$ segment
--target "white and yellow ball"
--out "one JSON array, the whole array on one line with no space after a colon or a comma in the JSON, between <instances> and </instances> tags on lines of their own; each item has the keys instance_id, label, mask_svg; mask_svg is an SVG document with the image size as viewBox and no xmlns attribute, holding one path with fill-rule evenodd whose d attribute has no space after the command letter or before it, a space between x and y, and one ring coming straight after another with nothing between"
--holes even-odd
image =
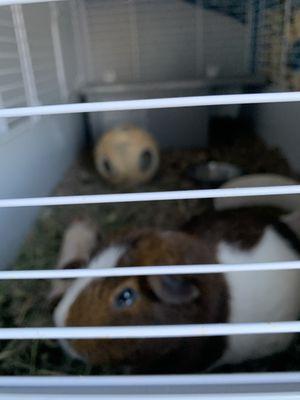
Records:
<instances>
[{"instance_id":1,"label":"white and yellow ball","mask_svg":"<svg viewBox=\"0 0 300 400\"><path fill-rule=\"evenodd\" d=\"M135 126L129 125L124 125L115 128L109 131L102 136L95 147L95 162L97 170L104 179L112 184L122 186L134 186L148 181L153 177L157 170L159 165L159 151L157 143L149 133Z\"/></svg>"}]
</instances>

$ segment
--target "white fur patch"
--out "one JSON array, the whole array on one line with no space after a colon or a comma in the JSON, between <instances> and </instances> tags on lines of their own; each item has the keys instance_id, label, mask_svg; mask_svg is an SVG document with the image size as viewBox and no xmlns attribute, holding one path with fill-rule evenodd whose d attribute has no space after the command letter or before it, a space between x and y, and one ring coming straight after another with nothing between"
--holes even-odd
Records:
<instances>
[{"instance_id":1,"label":"white fur patch","mask_svg":"<svg viewBox=\"0 0 300 400\"><path fill-rule=\"evenodd\" d=\"M97 233L95 229L88 222L84 221L75 221L66 231L64 235L63 242L59 258L58 264L58 268L62 268L70 262L77 260L88 260L90 255L95 247L97 239Z\"/></svg>"},{"instance_id":2,"label":"white fur patch","mask_svg":"<svg viewBox=\"0 0 300 400\"><path fill-rule=\"evenodd\" d=\"M56 326L61 327L65 326L65 322L70 309L70 308L80 294L90 283L94 278L82 278L76 280L68 289L62 299L59 303L55 309L54 314L54 321ZM107 268L111 268L116 267L121 256L125 253L126 249L124 246L112 246L107 248L93 259L87 267L93 269ZM78 355L74 351L68 344L67 341L60 341L63 348L74 357L78 358Z\"/></svg>"},{"instance_id":3,"label":"white fur patch","mask_svg":"<svg viewBox=\"0 0 300 400\"><path fill-rule=\"evenodd\" d=\"M269 322L294 320L298 318L300 309L300 272L296 270L286 271L239 272L229 272L225 274L229 288L230 298L230 315L229 322L233 323L252 322ZM220 243L218 251L219 262L223 264L290 261L299 259L299 255L289 246L288 242L284 239L273 229L270 227L265 230L263 237L255 247L249 250L243 250L225 242ZM265 335L252 335L230 336L228 340L228 349L219 363L234 363L269 355L286 348L294 335L286 334Z\"/></svg>"}]
</instances>

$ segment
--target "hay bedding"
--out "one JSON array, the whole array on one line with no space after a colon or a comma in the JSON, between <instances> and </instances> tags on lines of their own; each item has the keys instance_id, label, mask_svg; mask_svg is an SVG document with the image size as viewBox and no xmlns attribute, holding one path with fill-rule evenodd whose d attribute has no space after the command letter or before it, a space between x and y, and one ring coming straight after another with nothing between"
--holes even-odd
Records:
<instances>
[{"instance_id":1,"label":"hay bedding","mask_svg":"<svg viewBox=\"0 0 300 400\"><path fill-rule=\"evenodd\" d=\"M181 201L110 205L102 205L51 207L44 208L36 224L26 241L14 266L19 269L34 268L50 268L54 266L64 229L74 216L87 215L99 222L103 236L107 236L119 229L128 229L138 226L153 226L167 228L175 228L194 214L198 214L206 207L212 205L209 200ZM184 178L185 168L192 163L211 158L237 163L248 172L270 172L290 174L288 165L278 150L266 148L259 140L255 141L251 140L251 144L247 143L238 143L234 146L210 151L199 150L167 151L162 154L162 161L159 175L149 184L137 189L141 191L168 190L197 188L197 185ZM62 352L56 341L47 340L43 341L0 341L0 375L26 375L77 374L81 375L116 372L108 370L91 369L79 361L72 360ZM52 326L51 313L46 300L49 289L49 281L16 281L14 282L0 282L0 327ZM94 170L89 154L83 154L70 169L56 190L54 195L64 195L106 193L115 191L103 183ZM298 358L300 343L295 343L287 354L265 360L245 364L238 367L223 368L221 372L238 370L242 371L291 370L297 370L299 365Z\"/></svg>"}]
</instances>

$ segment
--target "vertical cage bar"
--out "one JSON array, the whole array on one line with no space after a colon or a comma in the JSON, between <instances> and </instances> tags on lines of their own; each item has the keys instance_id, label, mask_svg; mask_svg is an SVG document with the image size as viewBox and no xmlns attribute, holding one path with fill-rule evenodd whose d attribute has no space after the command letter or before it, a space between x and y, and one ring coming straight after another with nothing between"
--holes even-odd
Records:
<instances>
[{"instance_id":1,"label":"vertical cage bar","mask_svg":"<svg viewBox=\"0 0 300 400\"><path fill-rule=\"evenodd\" d=\"M85 63L83 64L85 69L85 74L89 81L93 80L95 78L93 64L92 60L91 45L89 30L88 18L87 14L86 7L84 0L78 0L77 5L80 27L80 31L81 33L83 46Z\"/></svg>"},{"instance_id":2,"label":"vertical cage bar","mask_svg":"<svg viewBox=\"0 0 300 400\"><path fill-rule=\"evenodd\" d=\"M11 10L13 22L16 38L22 74L25 93L28 105L32 106L40 104L39 102L34 74L30 51L24 18L22 9L22 5L12 5ZM32 117L35 119L37 117Z\"/></svg>"},{"instance_id":3,"label":"vertical cage bar","mask_svg":"<svg viewBox=\"0 0 300 400\"><path fill-rule=\"evenodd\" d=\"M76 78L75 89L77 89L87 80L85 67L84 64L84 51L81 32L80 28L79 17L79 12L78 1L74 0L68 2L70 9L72 25L72 29L74 37L74 43L75 51L77 66Z\"/></svg>"},{"instance_id":4,"label":"vertical cage bar","mask_svg":"<svg viewBox=\"0 0 300 400\"><path fill-rule=\"evenodd\" d=\"M59 85L61 98L64 102L68 97L68 90L66 80L65 69L63 55L61 40L59 22L59 16L57 4L53 2L48 3L50 12L50 17L51 31L55 61L57 77Z\"/></svg>"},{"instance_id":5,"label":"vertical cage bar","mask_svg":"<svg viewBox=\"0 0 300 400\"><path fill-rule=\"evenodd\" d=\"M130 31L131 43L131 50L132 54L131 54L133 69L133 74L136 81L139 81L141 77L140 59L139 38L138 26L137 17L136 3L135 0L129 0L128 6Z\"/></svg>"}]
</instances>

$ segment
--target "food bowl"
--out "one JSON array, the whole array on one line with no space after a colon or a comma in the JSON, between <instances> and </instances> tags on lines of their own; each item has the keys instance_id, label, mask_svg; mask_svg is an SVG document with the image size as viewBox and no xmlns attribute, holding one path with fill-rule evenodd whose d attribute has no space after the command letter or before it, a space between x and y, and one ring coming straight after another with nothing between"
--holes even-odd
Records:
<instances>
[{"instance_id":1,"label":"food bowl","mask_svg":"<svg viewBox=\"0 0 300 400\"><path fill-rule=\"evenodd\" d=\"M188 169L187 173L188 177L203 187L215 188L220 186L229 180L243 175L242 169L235 165L230 163L215 161L210 161L197 164L191 165Z\"/></svg>"}]
</instances>

